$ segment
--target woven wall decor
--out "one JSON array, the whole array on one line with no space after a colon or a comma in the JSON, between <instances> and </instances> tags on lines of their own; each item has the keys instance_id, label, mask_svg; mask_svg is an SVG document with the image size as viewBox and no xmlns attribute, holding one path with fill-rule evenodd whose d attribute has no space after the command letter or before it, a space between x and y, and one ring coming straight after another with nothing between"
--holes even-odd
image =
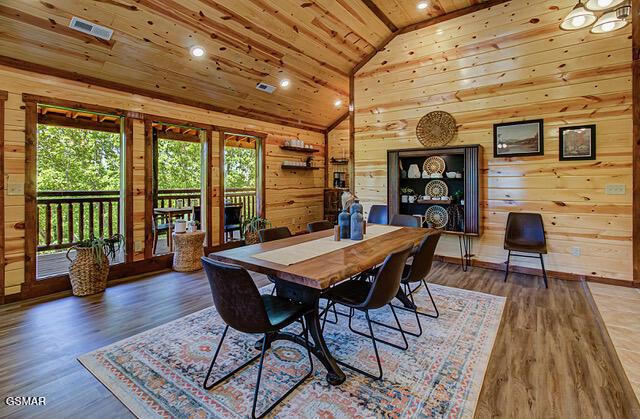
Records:
<instances>
[{"instance_id":1,"label":"woven wall decor","mask_svg":"<svg viewBox=\"0 0 640 419\"><path fill-rule=\"evenodd\" d=\"M457 131L456 121L452 115L443 111L433 111L422 117L418 123L416 130L417 139L426 147L437 147L446 145L453 139Z\"/></svg>"}]
</instances>

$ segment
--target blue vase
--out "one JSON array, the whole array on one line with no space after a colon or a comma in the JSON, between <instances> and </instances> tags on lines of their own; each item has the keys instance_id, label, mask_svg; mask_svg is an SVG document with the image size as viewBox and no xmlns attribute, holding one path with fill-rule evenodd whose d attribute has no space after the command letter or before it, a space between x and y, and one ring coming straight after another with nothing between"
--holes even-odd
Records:
<instances>
[{"instance_id":1,"label":"blue vase","mask_svg":"<svg viewBox=\"0 0 640 419\"><path fill-rule=\"evenodd\" d=\"M363 207L361 203L360 205L359 199L358 201L357 198L351 206L351 212L352 214L358 212L361 214L363 214Z\"/></svg>"},{"instance_id":2,"label":"blue vase","mask_svg":"<svg viewBox=\"0 0 640 419\"><path fill-rule=\"evenodd\" d=\"M364 218L362 212L356 211L351 214L351 221L350 219L351 227L350 225L351 240L363 240L363 224Z\"/></svg>"},{"instance_id":3,"label":"blue vase","mask_svg":"<svg viewBox=\"0 0 640 419\"><path fill-rule=\"evenodd\" d=\"M346 239L350 238L350 215L348 211L344 208L340 214L339 213L338 219L338 223L340 231L340 239Z\"/></svg>"}]
</instances>

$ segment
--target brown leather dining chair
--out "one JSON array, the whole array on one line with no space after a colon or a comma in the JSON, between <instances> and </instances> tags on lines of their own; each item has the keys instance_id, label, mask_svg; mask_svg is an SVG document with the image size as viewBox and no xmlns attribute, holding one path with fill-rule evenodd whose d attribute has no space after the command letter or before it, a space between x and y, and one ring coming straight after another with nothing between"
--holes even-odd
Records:
<instances>
[{"instance_id":1,"label":"brown leather dining chair","mask_svg":"<svg viewBox=\"0 0 640 419\"><path fill-rule=\"evenodd\" d=\"M509 266L511 256L518 257L539 258L541 264L545 288L548 288L548 284L546 272L542 255L547 253L546 240L542 216L537 213L509 213L507 221L504 242L504 249L508 251L508 255L504 280L506 283L509 273ZM512 252L518 252L518 254L512 254ZM531 255L536 253L536 256Z\"/></svg>"},{"instance_id":2,"label":"brown leather dining chair","mask_svg":"<svg viewBox=\"0 0 640 419\"><path fill-rule=\"evenodd\" d=\"M261 243L287 238L293 236L287 226L283 227L277 227L265 229L258 230L258 236Z\"/></svg>"},{"instance_id":3,"label":"brown leather dining chair","mask_svg":"<svg viewBox=\"0 0 640 419\"><path fill-rule=\"evenodd\" d=\"M344 305L350 309L349 320L349 327L352 332L371 339L376 357L379 372L377 376L341 361L337 360L339 364L375 380L382 380L383 372L376 342L380 342L399 349L406 350L408 345L404 332L391 302L395 297L399 289L403 270L407 259L414 246L410 245L387 256L372 282L361 280L352 280L343 282L329 289L324 296L328 299L327 309L323 312L323 329L329 309L337 304ZM375 337L372 326L372 321L369 315L369 311L381 308L388 305L396 321L397 327L404 341L404 347ZM355 310L364 312L368 324L369 334L354 329L352 325Z\"/></svg>"},{"instance_id":4,"label":"brown leather dining chair","mask_svg":"<svg viewBox=\"0 0 640 419\"><path fill-rule=\"evenodd\" d=\"M420 222L418 218L411 215L401 214L395 214L391 220L390 225L394 226L413 227L421 227Z\"/></svg>"},{"instance_id":5,"label":"brown leather dining chair","mask_svg":"<svg viewBox=\"0 0 640 419\"><path fill-rule=\"evenodd\" d=\"M313 371L313 363L310 351L308 335L308 328L303 316L315 308L311 305L295 302L280 296L261 295L253 280L247 271L241 267L216 261L203 256L201 260L209 282L215 308L226 325L223 332L202 385L204 389L209 390L226 380L258 358L260 359L252 407L252 418L256 418L256 406L259 393L265 353L268 347L268 334L277 332L297 321L302 324L304 340L310 365L308 373L304 376L280 398L263 411L258 417L262 417L267 414L305 381L310 377ZM260 354L252 357L246 362L210 384L209 380L212 375L213 369L228 331L229 327L243 333L264 334L262 341L262 349ZM244 354L245 348L237 348L233 358L240 357Z\"/></svg>"},{"instance_id":6,"label":"brown leather dining chair","mask_svg":"<svg viewBox=\"0 0 640 419\"><path fill-rule=\"evenodd\" d=\"M319 221L308 223L307 225L307 229L309 233L312 233L331 229L335 226L331 222L326 220L321 220L323 221Z\"/></svg>"},{"instance_id":7,"label":"brown leather dining chair","mask_svg":"<svg viewBox=\"0 0 640 419\"><path fill-rule=\"evenodd\" d=\"M258 230L258 235L259 241L262 243L291 237L292 235L288 227L284 226ZM266 276L271 282L275 284L276 279L269 275ZM270 294L274 294L277 288L274 286Z\"/></svg>"}]
</instances>

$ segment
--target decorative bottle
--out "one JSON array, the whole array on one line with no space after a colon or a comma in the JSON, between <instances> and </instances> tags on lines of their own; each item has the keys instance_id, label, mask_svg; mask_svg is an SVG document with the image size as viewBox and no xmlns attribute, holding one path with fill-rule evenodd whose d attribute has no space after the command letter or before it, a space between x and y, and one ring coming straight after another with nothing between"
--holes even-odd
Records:
<instances>
[{"instance_id":1,"label":"decorative bottle","mask_svg":"<svg viewBox=\"0 0 640 419\"><path fill-rule=\"evenodd\" d=\"M350 215L346 208L344 208L338 217L338 223L340 230L340 239L350 239Z\"/></svg>"},{"instance_id":2,"label":"decorative bottle","mask_svg":"<svg viewBox=\"0 0 640 419\"><path fill-rule=\"evenodd\" d=\"M363 240L363 227L364 219L363 215L361 211L354 211L351 215L350 226L351 240ZM355 204L351 207L355 206Z\"/></svg>"},{"instance_id":3,"label":"decorative bottle","mask_svg":"<svg viewBox=\"0 0 640 419\"><path fill-rule=\"evenodd\" d=\"M358 199L355 199L353 204L351 206L351 212L352 214L356 212L363 213L363 207L360 203Z\"/></svg>"}]
</instances>

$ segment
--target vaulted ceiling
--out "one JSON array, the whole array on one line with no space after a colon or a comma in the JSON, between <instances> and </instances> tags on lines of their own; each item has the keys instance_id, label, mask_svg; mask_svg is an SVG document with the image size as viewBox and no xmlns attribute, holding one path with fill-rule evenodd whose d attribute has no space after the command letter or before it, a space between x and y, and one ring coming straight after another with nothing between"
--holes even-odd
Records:
<instances>
[{"instance_id":1,"label":"vaulted ceiling","mask_svg":"<svg viewBox=\"0 0 640 419\"><path fill-rule=\"evenodd\" d=\"M382 45L393 29L481 2L481 0L428 0L429 7L417 11L418 0L43 0L1 0L0 5L0 63L25 67L86 81L100 80L135 92L220 110L265 120L318 129L326 128L347 110L350 71L362 60ZM109 42L67 28L73 15L113 29L113 38ZM261 81L278 87L273 95L257 90L256 84ZM203 46L207 54L199 59L192 57L188 50L195 45ZM286 89L278 85L283 78L291 81ZM333 106L339 98L341 106Z\"/></svg>"}]
</instances>

